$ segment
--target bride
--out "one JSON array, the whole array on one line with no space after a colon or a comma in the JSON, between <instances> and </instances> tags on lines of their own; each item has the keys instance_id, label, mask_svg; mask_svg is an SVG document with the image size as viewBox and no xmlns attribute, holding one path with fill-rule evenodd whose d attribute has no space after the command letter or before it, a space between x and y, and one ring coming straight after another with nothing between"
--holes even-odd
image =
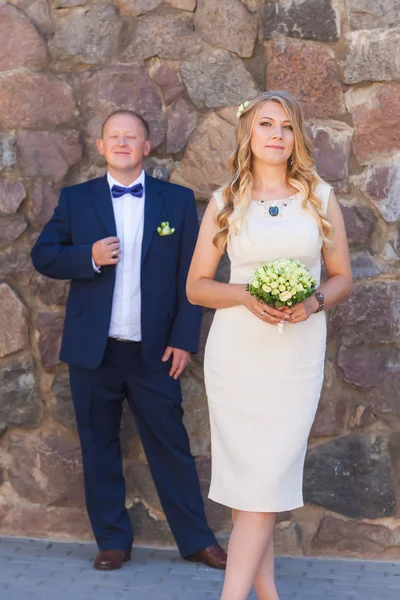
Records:
<instances>
[{"instance_id":1,"label":"bride","mask_svg":"<svg viewBox=\"0 0 400 600\"><path fill-rule=\"evenodd\" d=\"M283 91L269 91L242 107L237 130L237 146L230 163L231 179L227 185L213 194L203 220L187 283L187 294L191 303L217 309L207 342L205 357L205 378L211 423L212 465L210 498L231 508L234 523L228 549L228 560L222 600L245 600L254 584L258 600L278 600L274 581L273 532L276 513L295 509L303 505L302 486L304 462L308 438L319 400L323 378L326 341L325 311L344 299L351 291L352 279L345 229L341 210L330 185L321 180L315 170L299 104L293 96ZM256 267L279 258L299 259L311 272L318 285L314 295L288 309L278 310L260 303L248 293L246 286ZM228 284L218 282L213 279L225 249L231 261L231 278ZM320 284L321 257L325 264L328 279ZM279 333L277 323L286 320L285 334Z\"/></svg>"}]
</instances>

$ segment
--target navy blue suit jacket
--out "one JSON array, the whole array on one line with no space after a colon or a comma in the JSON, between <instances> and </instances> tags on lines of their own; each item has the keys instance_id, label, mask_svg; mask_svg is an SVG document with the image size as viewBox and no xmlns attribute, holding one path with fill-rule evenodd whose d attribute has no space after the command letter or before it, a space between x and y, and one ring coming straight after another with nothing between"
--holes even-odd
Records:
<instances>
[{"instance_id":1,"label":"navy blue suit jacket","mask_svg":"<svg viewBox=\"0 0 400 600\"><path fill-rule=\"evenodd\" d=\"M106 176L61 190L60 201L53 216L40 235L31 253L34 266L43 275L57 279L71 279L71 285L66 307L66 315L60 357L62 361L88 369L95 369L100 365L105 351L109 330L115 281L115 265L101 266L101 274L95 273L92 264L92 244L100 239L110 236L116 236L116 228L109 186ZM141 260L141 303L142 351L146 366L151 369L162 368L161 358L167 345L197 353L200 332L201 309L188 303L185 290L187 275L198 233L198 221L193 192L186 188L156 179L146 175L145 194L144 227ZM156 228L164 221L168 221L175 231L172 235L160 236Z\"/></svg>"}]
</instances>

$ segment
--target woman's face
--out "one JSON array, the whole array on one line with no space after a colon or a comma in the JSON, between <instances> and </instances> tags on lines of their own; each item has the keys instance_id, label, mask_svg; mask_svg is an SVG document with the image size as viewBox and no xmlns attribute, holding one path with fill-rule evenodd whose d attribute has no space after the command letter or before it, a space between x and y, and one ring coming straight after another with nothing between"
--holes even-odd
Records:
<instances>
[{"instance_id":1,"label":"woman's face","mask_svg":"<svg viewBox=\"0 0 400 600\"><path fill-rule=\"evenodd\" d=\"M291 121L281 104L275 101L267 101L259 109L253 128L251 139L251 149L255 158L265 163L276 165L286 163L290 157L294 149L294 134Z\"/></svg>"}]
</instances>

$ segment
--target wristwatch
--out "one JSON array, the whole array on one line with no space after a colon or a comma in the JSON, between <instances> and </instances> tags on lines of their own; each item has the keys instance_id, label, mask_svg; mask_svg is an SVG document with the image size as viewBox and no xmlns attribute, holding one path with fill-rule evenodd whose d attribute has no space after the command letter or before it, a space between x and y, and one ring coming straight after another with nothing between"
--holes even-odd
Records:
<instances>
[{"instance_id":1,"label":"wristwatch","mask_svg":"<svg viewBox=\"0 0 400 600\"><path fill-rule=\"evenodd\" d=\"M323 311L324 307L324 297L323 293L322 293L318 291L314 292L314 296L315 296L319 304L319 305L316 311L314 311L314 314L319 312Z\"/></svg>"}]
</instances>

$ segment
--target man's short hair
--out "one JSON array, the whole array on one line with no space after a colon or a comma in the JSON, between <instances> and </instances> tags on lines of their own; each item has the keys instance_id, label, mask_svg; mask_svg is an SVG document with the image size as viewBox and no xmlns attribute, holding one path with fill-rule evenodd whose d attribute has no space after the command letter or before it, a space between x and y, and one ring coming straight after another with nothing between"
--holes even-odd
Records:
<instances>
[{"instance_id":1,"label":"man's short hair","mask_svg":"<svg viewBox=\"0 0 400 600\"><path fill-rule=\"evenodd\" d=\"M136 118L140 121L144 128L147 140L151 139L150 138L150 128L147 120L138 113L132 110L124 109L113 111L113 112L107 116L102 125L101 130L101 138L105 137L104 136L104 130L107 123L113 116L120 115L129 115Z\"/></svg>"}]
</instances>

